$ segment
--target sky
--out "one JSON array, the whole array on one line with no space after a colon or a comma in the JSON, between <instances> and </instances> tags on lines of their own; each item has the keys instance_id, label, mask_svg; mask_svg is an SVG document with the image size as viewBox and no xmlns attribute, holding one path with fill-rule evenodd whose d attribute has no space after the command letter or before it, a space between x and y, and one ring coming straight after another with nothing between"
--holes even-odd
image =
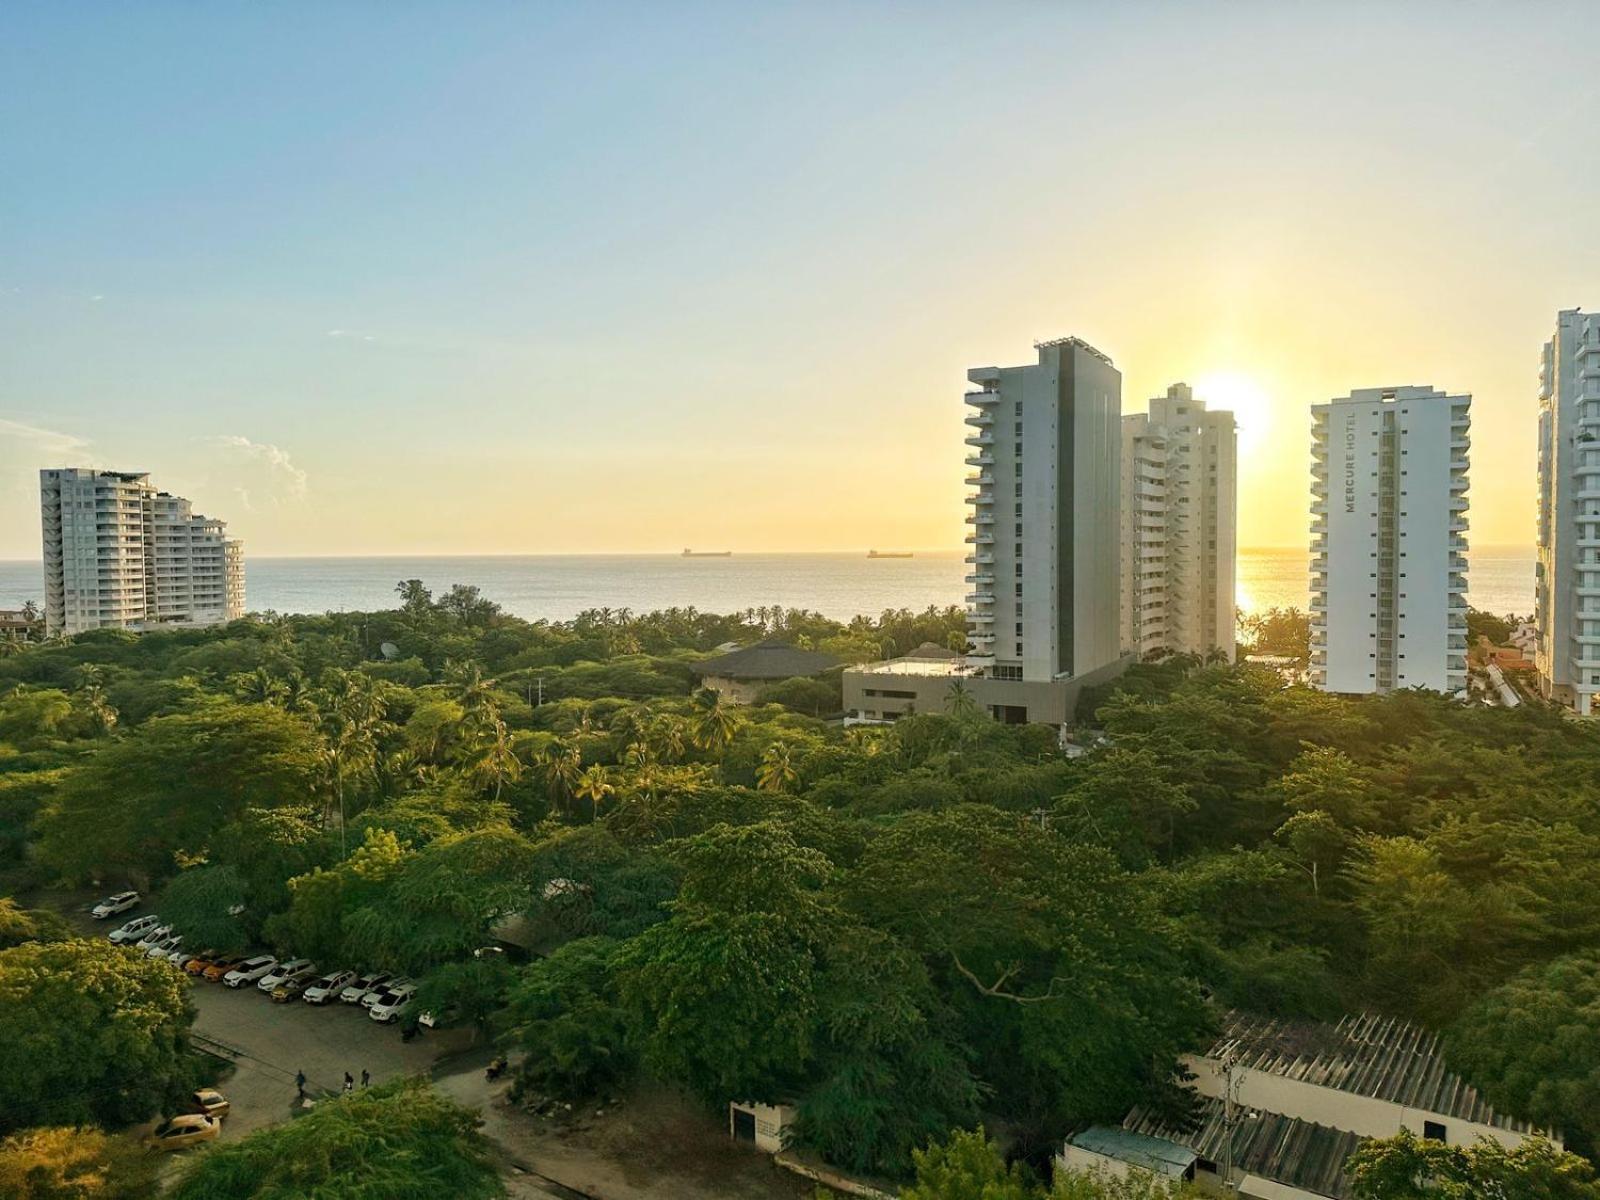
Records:
<instances>
[{"instance_id":1,"label":"sky","mask_svg":"<svg viewBox=\"0 0 1600 1200\"><path fill-rule=\"evenodd\" d=\"M355 3L70 5L11 0L0 11L0 559L38 557L37 469L68 464L141 471L228 522L250 555L960 548L966 368L1033 362L1032 342L1075 333L1112 355L1123 373L1125 413L1182 379L1241 418L1240 545L1303 546L1309 500L1309 406L1357 388L1419 383L1473 395L1472 538L1481 545L1532 541L1537 358L1561 308L1600 307L1600 75L1579 29L1594 22L1593 3L1243 3Z\"/></svg>"}]
</instances>

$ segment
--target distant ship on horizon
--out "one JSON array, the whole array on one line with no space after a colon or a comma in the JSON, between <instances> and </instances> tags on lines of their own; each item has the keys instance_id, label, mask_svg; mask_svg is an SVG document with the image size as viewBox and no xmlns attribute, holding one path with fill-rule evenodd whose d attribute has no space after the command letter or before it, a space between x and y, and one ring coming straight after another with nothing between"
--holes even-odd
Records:
<instances>
[{"instance_id":1,"label":"distant ship on horizon","mask_svg":"<svg viewBox=\"0 0 1600 1200\"><path fill-rule=\"evenodd\" d=\"M914 557L914 552L886 552L873 549L868 551L867 557L870 559L908 559Z\"/></svg>"},{"instance_id":2,"label":"distant ship on horizon","mask_svg":"<svg viewBox=\"0 0 1600 1200\"><path fill-rule=\"evenodd\" d=\"M721 551L697 551L687 548L683 548L681 557L731 557L733 552L731 550Z\"/></svg>"}]
</instances>

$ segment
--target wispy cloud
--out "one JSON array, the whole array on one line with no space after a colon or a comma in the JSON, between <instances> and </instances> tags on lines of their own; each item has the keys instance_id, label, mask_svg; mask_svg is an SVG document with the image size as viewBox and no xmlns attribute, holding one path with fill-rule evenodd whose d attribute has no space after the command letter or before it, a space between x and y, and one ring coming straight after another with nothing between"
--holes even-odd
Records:
<instances>
[{"instance_id":1,"label":"wispy cloud","mask_svg":"<svg viewBox=\"0 0 1600 1200\"><path fill-rule=\"evenodd\" d=\"M308 473L294 464L288 452L275 444L256 442L241 435L221 435L206 439L227 463L229 470L229 484L246 509L254 511L256 498L262 498L273 507L304 500L308 489Z\"/></svg>"},{"instance_id":2,"label":"wispy cloud","mask_svg":"<svg viewBox=\"0 0 1600 1200\"><path fill-rule=\"evenodd\" d=\"M326 336L330 338L356 340L367 342L374 342L379 339L375 335L340 329L327 330Z\"/></svg>"},{"instance_id":3,"label":"wispy cloud","mask_svg":"<svg viewBox=\"0 0 1600 1200\"><path fill-rule=\"evenodd\" d=\"M59 465L56 460L86 454L90 443L77 435L27 424L0 417L0 440L19 443L19 453L49 460L32 464L35 469L44 466ZM12 454L4 456L9 460Z\"/></svg>"}]
</instances>

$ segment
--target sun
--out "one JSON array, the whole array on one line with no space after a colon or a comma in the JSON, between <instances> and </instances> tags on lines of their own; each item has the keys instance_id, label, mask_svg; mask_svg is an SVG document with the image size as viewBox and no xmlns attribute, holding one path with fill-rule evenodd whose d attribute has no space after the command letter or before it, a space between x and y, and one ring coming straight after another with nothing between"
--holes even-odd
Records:
<instances>
[{"instance_id":1,"label":"sun","mask_svg":"<svg viewBox=\"0 0 1600 1200\"><path fill-rule=\"evenodd\" d=\"M1215 371L1201 375L1193 385L1194 396L1204 401L1210 410L1230 410L1234 415L1238 430L1238 450L1242 455L1265 443L1273 422L1272 403L1266 391L1252 376L1236 371Z\"/></svg>"}]
</instances>

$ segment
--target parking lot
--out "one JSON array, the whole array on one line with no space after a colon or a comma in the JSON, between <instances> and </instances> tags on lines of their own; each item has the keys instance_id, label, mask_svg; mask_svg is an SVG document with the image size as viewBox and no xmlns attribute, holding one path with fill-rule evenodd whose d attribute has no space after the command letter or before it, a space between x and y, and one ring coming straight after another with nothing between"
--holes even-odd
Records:
<instances>
[{"instance_id":1,"label":"parking lot","mask_svg":"<svg viewBox=\"0 0 1600 1200\"><path fill-rule=\"evenodd\" d=\"M463 1030L422 1031L411 1043L403 1042L398 1025L380 1025L368 1019L365 1009L336 1002L316 1007L297 1000L277 1005L251 985L235 990L218 983L199 982L191 990L198 1015L193 1030L207 1049L220 1048L235 1065L235 1073L222 1086L233 1105L224 1136L236 1136L289 1117L296 1099L295 1072L304 1071L309 1096L341 1091L346 1071L359 1081L364 1068L376 1084L403 1074L427 1073L440 1056L466 1047L471 1036Z\"/></svg>"}]
</instances>

